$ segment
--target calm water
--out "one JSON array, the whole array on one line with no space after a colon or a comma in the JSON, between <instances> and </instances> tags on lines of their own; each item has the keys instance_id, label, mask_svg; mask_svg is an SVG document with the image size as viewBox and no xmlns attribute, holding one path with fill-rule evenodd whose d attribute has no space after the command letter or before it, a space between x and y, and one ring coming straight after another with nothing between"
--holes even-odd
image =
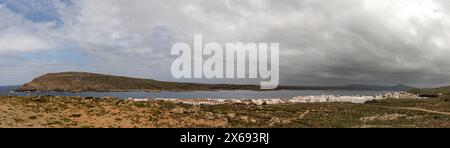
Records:
<instances>
[{"instance_id":1,"label":"calm water","mask_svg":"<svg viewBox=\"0 0 450 148\"><path fill-rule=\"evenodd\" d=\"M388 91L360 91L338 90L333 91L323 90L288 90L266 91L248 91L244 90L230 91L206 91L184 92L153 92L155 93L147 92L84 92L80 93L58 92L12 92L20 86L0 86L0 96L10 95L13 96L41 95L62 96L72 96L95 97L103 97L107 96L120 98L125 99L130 97L135 98L221 98L225 99L230 98L236 98L240 99L247 98L251 99L254 98L291 98L297 96L322 95L367 95L371 96L383 94Z\"/></svg>"}]
</instances>

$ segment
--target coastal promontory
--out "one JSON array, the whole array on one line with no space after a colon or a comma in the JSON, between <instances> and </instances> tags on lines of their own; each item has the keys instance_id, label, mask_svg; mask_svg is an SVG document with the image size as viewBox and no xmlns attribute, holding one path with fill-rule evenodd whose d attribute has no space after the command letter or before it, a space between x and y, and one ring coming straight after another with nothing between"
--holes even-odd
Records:
<instances>
[{"instance_id":1,"label":"coastal promontory","mask_svg":"<svg viewBox=\"0 0 450 148\"><path fill-rule=\"evenodd\" d=\"M118 92L141 91L191 91L214 90L226 90L245 89L250 90L259 88L258 86L244 85L209 84L184 83L170 82L166 82L149 79L135 78L120 76L116 76L83 72L62 72L60 73L51 73L40 76L28 83L21 86L17 91L57 91L80 92L86 91L103 92Z\"/></svg>"}]
</instances>

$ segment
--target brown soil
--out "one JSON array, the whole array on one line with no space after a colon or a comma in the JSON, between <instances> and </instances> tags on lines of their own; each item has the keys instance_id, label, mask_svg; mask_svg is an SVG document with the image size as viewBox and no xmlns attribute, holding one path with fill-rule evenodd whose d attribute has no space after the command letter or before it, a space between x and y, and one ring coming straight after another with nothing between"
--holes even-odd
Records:
<instances>
[{"instance_id":1,"label":"brown soil","mask_svg":"<svg viewBox=\"0 0 450 148\"><path fill-rule=\"evenodd\" d=\"M209 106L193 106L160 101L137 102L106 98L55 97L45 96L33 97L0 97L0 127L15 128L19 127L58 128L156 128L166 127L173 128L190 128L216 127L223 128L259 128L263 127L280 128L290 127L299 128L347 127L370 128L385 128L450 127L450 116L449 112L450 102L446 98L425 100L387 100L371 102L364 104L337 103L286 104L258 106L254 105L232 104Z\"/></svg>"}]
</instances>

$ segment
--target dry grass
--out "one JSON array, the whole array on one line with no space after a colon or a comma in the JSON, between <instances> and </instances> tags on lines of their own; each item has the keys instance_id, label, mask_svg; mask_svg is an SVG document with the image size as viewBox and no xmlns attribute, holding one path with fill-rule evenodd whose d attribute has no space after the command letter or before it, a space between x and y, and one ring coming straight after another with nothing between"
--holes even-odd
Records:
<instances>
[{"instance_id":1,"label":"dry grass","mask_svg":"<svg viewBox=\"0 0 450 148\"><path fill-rule=\"evenodd\" d=\"M150 128L167 127L171 128L180 127L184 128L191 127L217 127L222 128L235 127L239 128L254 127L258 128L265 127L281 128L285 127L304 128L320 128L329 127L333 128L348 127L361 127L365 128L382 127L394 128L399 127L450 127L450 115L440 113L450 113L450 101L444 98L425 100L387 100L371 102L364 104L334 103L296 104L268 105L262 106L231 104L212 106L202 106L198 107L159 101L141 102L134 102L110 98L102 99L93 99L73 97L42 97L0 97L0 127L29 127L84 128L93 127L108 128L112 127L129 128Z\"/></svg>"}]
</instances>

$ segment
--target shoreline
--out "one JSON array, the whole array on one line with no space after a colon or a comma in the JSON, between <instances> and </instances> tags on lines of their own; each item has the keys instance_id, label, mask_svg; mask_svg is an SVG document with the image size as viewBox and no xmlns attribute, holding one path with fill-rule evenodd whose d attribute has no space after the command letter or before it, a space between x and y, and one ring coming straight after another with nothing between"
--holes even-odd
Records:
<instances>
[{"instance_id":1,"label":"shoreline","mask_svg":"<svg viewBox=\"0 0 450 148\"><path fill-rule=\"evenodd\" d=\"M282 103L289 102L341 102L362 103L374 100L380 100L385 93L397 93L402 91L376 90L343 90L337 89L328 90L330 89L322 90L300 90L282 89L258 91L259 90L230 90L214 89L214 90L168 91L163 90L157 91L132 90L126 91L17 91L17 87L21 87L16 85L11 87L9 92L0 92L1 95L24 96L38 96L42 95L55 96L67 96L90 97L103 97L108 96L123 99L135 99L139 100L148 99L163 99L187 100L192 99L199 100L203 99L214 100L226 100L236 102L236 100L252 100L272 104L275 100L273 99L281 99L277 101ZM298 101L292 101L295 96ZM311 99L305 99L300 97L308 97ZM323 97L320 99L316 99L319 97ZM205 103L208 104L215 104L214 103Z\"/></svg>"},{"instance_id":2,"label":"shoreline","mask_svg":"<svg viewBox=\"0 0 450 148\"><path fill-rule=\"evenodd\" d=\"M405 92L396 92L392 93L387 93L379 95L373 96L356 95L352 96L332 95L318 95L300 96L294 97L290 99L274 98L259 98L253 99L241 98L243 99L230 98L226 99L222 98L192 98L188 99L172 98L129 98L126 100L138 102L155 101L167 101L169 102L185 104L197 106L200 105L210 105L233 104L258 105L272 105L277 104L300 103L346 103L363 104L367 102L380 100L391 99L428 99L422 97L422 98L417 95Z\"/></svg>"},{"instance_id":3,"label":"shoreline","mask_svg":"<svg viewBox=\"0 0 450 148\"><path fill-rule=\"evenodd\" d=\"M291 97L267 97L261 96L249 98L244 97L240 98L226 97L188 97L184 98L172 97L122 97L110 96L106 95L104 96L70 95L60 95L44 94L46 93L64 93L71 94L94 93L109 93L107 92L78 92L56 91L44 91L24 92L10 91L10 95L5 96L49 96L72 97L90 97L95 98L110 97L127 100L140 102L145 101L156 101L160 100L178 103L194 105L207 105L230 104L240 103L241 104L254 104L258 105L269 104L301 103L328 103L339 102L360 104L371 101L381 100L393 98L407 98L422 99L417 95L406 92L389 92L377 95L331 95L327 94L315 95L303 95ZM142 92L134 91L128 93L165 93L163 92L172 93L181 93L179 92L166 91L158 92ZM238 92L243 90L217 90L224 92ZM284 91L290 91L288 90L271 90L275 92ZM193 91L196 92L213 92L211 91ZM123 93L121 92L109 92L112 93ZM249 90L244 91L251 92L255 91ZM339 91L338 89L333 91ZM42 92L43 94L37 94Z\"/></svg>"},{"instance_id":4,"label":"shoreline","mask_svg":"<svg viewBox=\"0 0 450 148\"><path fill-rule=\"evenodd\" d=\"M149 93L171 92L187 92L185 93L192 92L222 92L220 91L228 92L239 91L260 92L267 92L288 91L324 91L328 92L341 91L345 91L366 92L403 92L405 91L385 90L350 90L330 89L331 90L325 89L326 90L318 89L298 89L300 90L292 89L284 89L264 90L256 90L236 89L231 90L221 89L216 89L214 90L178 90L180 91L174 90L165 90L139 91L134 91L128 90L130 91L96 91L66 91L54 90L50 91L46 90L41 91L37 90L12 90L12 92L21 93L25 92L30 93L49 93L53 92L68 93L130 93L134 92ZM5 87L9 87L7 86L2 86Z\"/></svg>"}]
</instances>

